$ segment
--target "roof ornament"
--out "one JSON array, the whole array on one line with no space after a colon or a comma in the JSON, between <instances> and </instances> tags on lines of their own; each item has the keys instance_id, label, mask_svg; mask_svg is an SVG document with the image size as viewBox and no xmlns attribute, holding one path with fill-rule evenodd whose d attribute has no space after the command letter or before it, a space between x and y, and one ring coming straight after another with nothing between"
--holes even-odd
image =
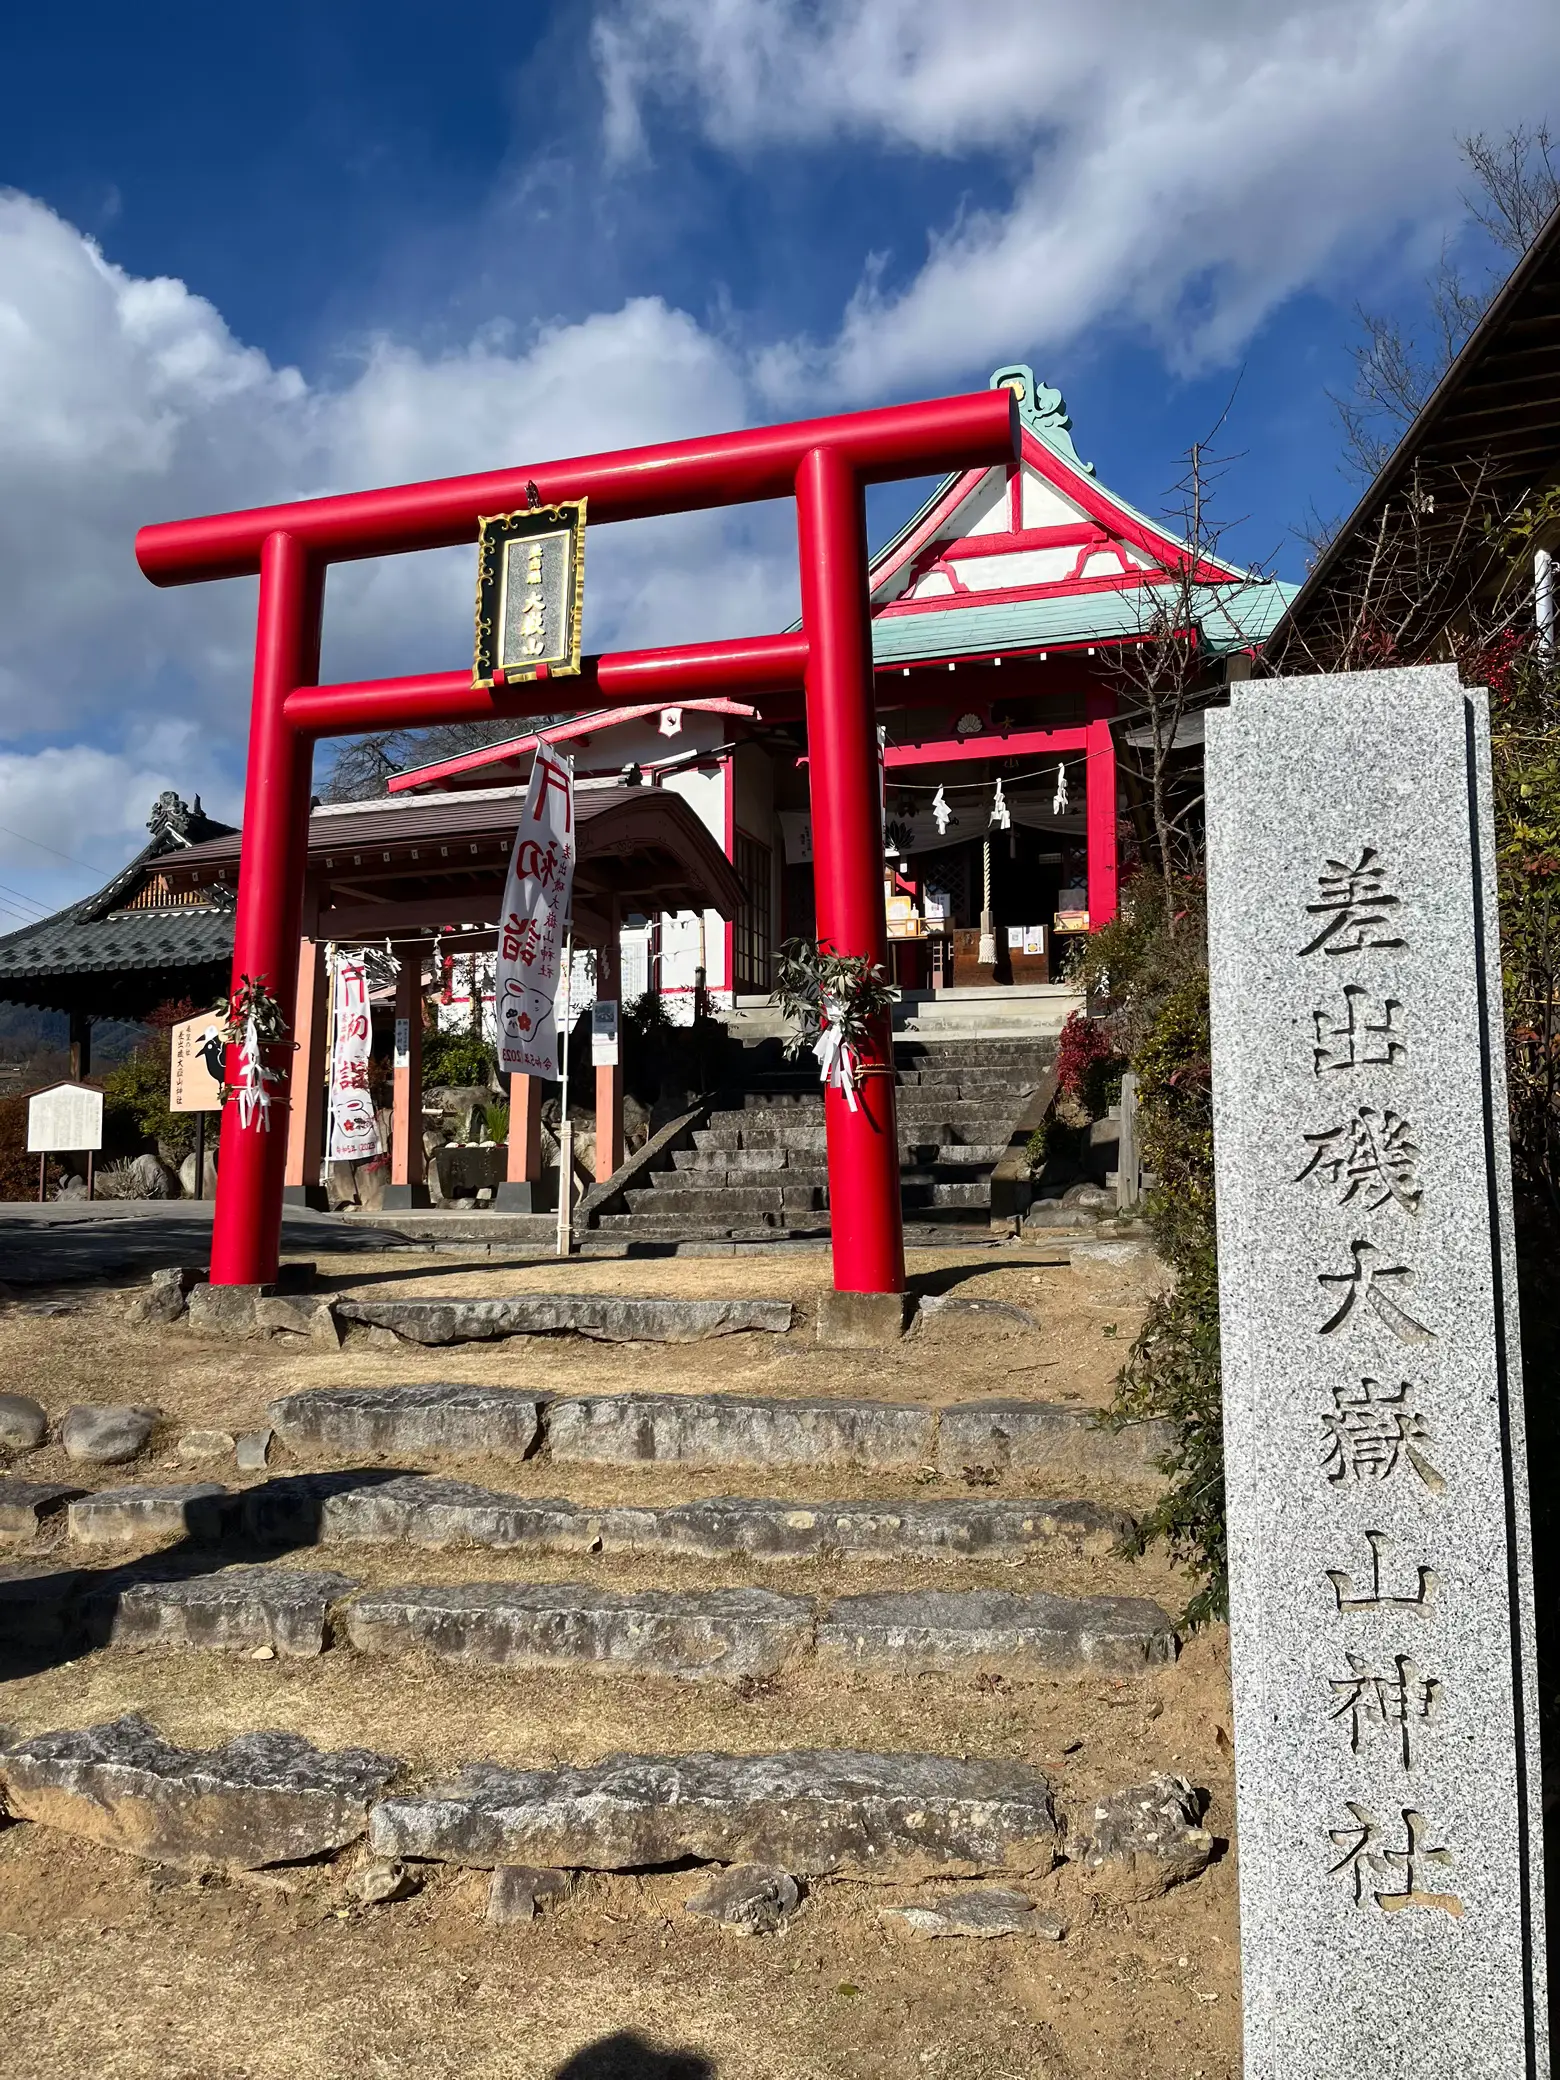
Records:
<instances>
[{"instance_id":1,"label":"roof ornament","mask_svg":"<svg viewBox=\"0 0 1560 2080\"><path fill-rule=\"evenodd\" d=\"M1008 388L1018 401L1020 418L1025 428L1043 440L1073 466L1088 475L1094 475L1094 465L1079 457L1072 438L1072 423L1062 393L1056 388L1038 382L1028 364L1013 364L996 370L990 380L990 388Z\"/></svg>"},{"instance_id":2,"label":"roof ornament","mask_svg":"<svg viewBox=\"0 0 1560 2080\"><path fill-rule=\"evenodd\" d=\"M169 837L184 845L191 844L190 827L193 812L176 792L170 789L161 792L145 827L154 839Z\"/></svg>"}]
</instances>

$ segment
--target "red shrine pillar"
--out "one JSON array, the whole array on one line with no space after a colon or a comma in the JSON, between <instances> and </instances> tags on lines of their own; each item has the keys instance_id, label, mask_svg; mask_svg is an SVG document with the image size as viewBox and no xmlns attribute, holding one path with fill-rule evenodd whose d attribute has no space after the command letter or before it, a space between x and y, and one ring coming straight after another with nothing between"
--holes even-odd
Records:
<instances>
[{"instance_id":1,"label":"red shrine pillar","mask_svg":"<svg viewBox=\"0 0 1560 2080\"><path fill-rule=\"evenodd\" d=\"M320 1180L324 1153L325 1090L325 1058L328 1023L328 970L319 941L305 936L299 946L294 1027L296 1050L292 1097L287 1116L287 1139L284 1176L284 1201L288 1204L322 1208L326 1202Z\"/></svg>"},{"instance_id":2,"label":"red shrine pillar","mask_svg":"<svg viewBox=\"0 0 1560 2080\"><path fill-rule=\"evenodd\" d=\"M280 528L267 536L261 548L256 647L243 824L243 859L237 898L232 979L235 992L247 977L264 984L279 1006L287 1038L264 1049L271 1105L244 1126L236 1099L223 1109L210 1273L213 1285L274 1283L278 1267L290 1080L292 1073L313 745L287 722L283 704L293 687L317 685L324 574L297 537ZM239 1081L240 1048L227 1049L226 1076L230 1086Z\"/></svg>"},{"instance_id":3,"label":"red shrine pillar","mask_svg":"<svg viewBox=\"0 0 1560 2080\"><path fill-rule=\"evenodd\" d=\"M536 1190L542 1175L541 1120L543 1085L540 1078L524 1074L512 1074L508 1080L510 1097L506 1176L496 1195L495 1206L498 1211L532 1212L546 1210L536 1205Z\"/></svg>"},{"instance_id":4,"label":"red shrine pillar","mask_svg":"<svg viewBox=\"0 0 1560 2080\"><path fill-rule=\"evenodd\" d=\"M812 450L801 462L796 481L803 623L808 642L805 690L818 940L836 953L865 956L887 968L887 946L883 880L883 841L868 602L864 514L861 490L848 460L833 448ZM906 1283L891 1035L887 1018L880 1019L865 1048L855 1110L832 1084L824 1094L835 1289L855 1293L903 1293Z\"/></svg>"},{"instance_id":5,"label":"red shrine pillar","mask_svg":"<svg viewBox=\"0 0 1560 2080\"><path fill-rule=\"evenodd\" d=\"M1116 709L1113 695L1106 689L1095 689L1088 692L1086 712L1086 825L1088 912L1091 932L1114 920L1118 905L1118 822L1116 757L1109 719Z\"/></svg>"},{"instance_id":6,"label":"red shrine pillar","mask_svg":"<svg viewBox=\"0 0 1560 2080\"><path fill-rule=\"evenodd\" d=\"M382 1202L387 1210L411 1210L429 1205L422 1123L422 1035L423 1021L421 944L400 948L401 963L396 979L392 1114L391 1178Z\"/></svg>"}]
</instances>

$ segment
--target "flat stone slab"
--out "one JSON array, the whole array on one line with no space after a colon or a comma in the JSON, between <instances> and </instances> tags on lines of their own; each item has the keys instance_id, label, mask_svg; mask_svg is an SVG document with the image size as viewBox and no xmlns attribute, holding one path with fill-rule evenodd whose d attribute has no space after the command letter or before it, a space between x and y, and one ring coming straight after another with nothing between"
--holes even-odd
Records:
<instances>
[{"instance_id":1,"label":"flat stone slab","mask_svg":"<svg viewBox=\"0 0 1560 2080\"><path fill-rule=\"evenodd\" d=\"M1067 1922L1054 1914L1037 1909L1026 1895L1010 1888L987 1888L947 1894L883 1911L883 1919L898 1923L921 1938L995 1938L1018 1934L1057 1942L1067 1934Z\"/></svg>"},{"instance_id":2,"label":"flat stone slab","mask_svg":"<svg viewBox=\"0 0 1560 2080\"><path fill-rule=\"evenodd\" d=\"M485 1453L523 1459L536 1443L541 1407L536 1397L511 1389L442 1384L378 1388L309 1389L277 1400L268 1409L270 1424L288 1446L315 1447L341 1452L446 1455Z\"/></svg>"},{"instance_id":3,"label":"flat stone slab","mask_svg":"<svg viewBox=\"0 0 1560 2080\"><path fill-rule=\"evenodd\" d=\"M956 1475L973 1466L1004 1472L1082 1473L1143 1479L1156 1473L1155 1460L1171 1447L1171 1431L1166 1422L1146 1422L1114 1434L1099 1424L1095 1412L1067 1405L1004 1399L962 1404L942 1409L936 1459L943 1473Z\"/></svg>"},{"instance_id":4,"label":"flat stone slab","mask_svg":"<svg viewBox=\"0 0 1560 2080\"><path fill-rule=\"evenodd\" d=\"M33 1536L44 1520L82 1492L78 1486L66 1483L34 1482L16 1478L0 1478L0 1539L21 1540Z\"/></svg>"},{"instance_id":5,"label":"flat stone slab","mask_svg":"<svg viewBox=\"0 0 1560 2080\"><path fill-rule=\"evenodd\" d=\"M225 1526L228 1489L218 1482L197 1482L165 1485L135 1485L83 1495L69 1504L69 1536L74 1542L93 1545L139 1545L162 1538L183 1537L206 1541L219 1539Z\"/></svg>"},{"instance_id":6,"label":"flat stone slab","mask_svg":"<svg viewBox=\"0 0 1560 2080\"><path fill-rule=\"evenodd\" d=\"M977 1499L842 1503L790 1503L767 1498L715 1498L675 1505L594 1507L563 1499L523 1497L429 1476L409 1475L374 1484L334 1487L315 1506L322 1543L374 1543L542 1552L667 1553L715 1560L739 1554L768 1561L855 1554L956 1560L986 1554L1021 1554L1034 1546L1059 1545L1083 1554L1106 1554L1133 1528L1129 1513L1084 1501ZM261 1538L270 1494L281 1482L248 1491L243 1500Z\"/></svg>"},{"instance_id":7,"label":"flat stone slab","mask_svg":"<svg viewBox=\"0 0 1560 2080\"><path fill-rule=\"evenodd\" d=\"M1130 1674L1174 1660L1178 1643L1172 1619L1157 1605L1145 1599L1105 1596L1069 1597L1043 1592L1025 1594L998 1590L944 1591L870 1593L836 1600L820 1620L816 1637L819 1657L852 1665L936 1670L962 1667L974 1660L1008 1660L1046 1668L1083 1666Z\"/></svg>"},{"instance_id":8,"label":"flat stone slab","mask_svg":"<svg viewBox=\"0 0 1560 2080\"><path fill-rule=\"evenodd\" d=\"M144 1718L131 1715L86 1729L49 1732L0 1751L0 1789L12 1814L111 1847L182 1867L244 1869L318 1856L360 1838L366 1826L370 1802L399 1772L395 1759L363 1750L321 1751L299 1736L278 1732L244 1733L213 1752L185 1750L166 1742Z\"/></svg>"},{"instance_id":9,"label":"flat stone slab","mask_svg":"<svg viewBox=\"0 0 1560 2080\"><path fill-rule=\"evenodd\" d=\"M1084 1501L978 1499L946 1501L910 1499L880 1502L792 1502L761 1498L714 1498L677 1505L599 1513L602 1549L662 1551L716 1559L736 1554L767 1560L844 1556L907 1557L954 1560L988 1554L1021 1554L1035 1546L1059 1545L1082 1554L1107 1555L1132 1528L1129 1513Z\"/></svg>"},{"instance_id":10,"label":"flat stone slab","mask_svg":"<svg viewBox=\"0 0 1560 2080\"><path fill-rule=\"evenodd\" d=\"M405 1340L430 1346L524 1335L571 1333L609 1342L684 1342L749 1331L788 1333L794 1314L789 1302L770 1300L683 1300L584 1295L535 1295L501 1299L349 1300L337 1303L337 1313L343 1318L389 1329Z\"/></svg>"},{"instance_id":11,"label":"flat stone slab","mask_svg":"<svg viewBox=\"0 0 1560 2080\"><path fill-rule=\"evenodd\" d=\"M582 1664L637 1668L681 1678L732 1680L771 1674L812 1643L814 1608L810 1601L750 1588L691 1592L644 1591L622 1592L581 1584L481 1583L368 1590L346 1609L346 1637L359 1652L397 1655L421 1646L442 1658L505 1667Z\"/></svg>"},{"instance_id":12,"label":"flat stone slab","mask_svg":"<svg viewBox=\"0 0 1560 2080\"><path fill-rule=\"evenodd\" d=\"M912 1469L932 1459L936 1414L926 1407L875 1401L797 1400L729 1395L653 1395L592 1397L550 1402L545 1417L548 1455L560 1463L676 1462L684 1465L819 1466L869 1470Z\"/></svg>"},{"instance_id":13,"label":"flat stone slab","mask_svg":"<svg viewBox=\"0 0 1560 2080\"><path fill-rule=\"evenodd\" d=\"M214 1574L144 1581L87 1595L87 1617L106 1619L109 1639L113 1646L139 1648L178 1646L209 1650L241 1651L267 1645L286 1658L315 1658L325 1649L330 1610L358 1585L339 1573L236 1566Z\"/></svg>"},{"instance_id":14,"label":"flat stone slab","mask_svg":"<svg viewBox=\"0 0 1560 2080\"><path fill-rule=\"evenodd\" d=\"M1058 1858L1058 1831L1051 1786L1041 1773L1022 1763L919 1755L802 1750L770 1755L615 1756L586 1769L513 1770L490 1764L469 1764L453 1785L425 1796L386 1797L372 1811L369 1836L375 1853L489 1868L514 1862L561 1868L630 1869L692 1860L766 1863L802 1877L837 1873L869 1880L915 1881L925 1877L1047 1872Z\"/></svg>"}]
</instances>

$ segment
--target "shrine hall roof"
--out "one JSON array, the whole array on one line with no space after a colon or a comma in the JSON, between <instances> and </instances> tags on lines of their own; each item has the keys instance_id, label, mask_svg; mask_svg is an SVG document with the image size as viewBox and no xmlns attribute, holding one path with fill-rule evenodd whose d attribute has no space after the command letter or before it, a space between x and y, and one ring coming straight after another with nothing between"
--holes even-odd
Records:
<instances>
[{"instance_id":1,"label":"shrine hall roof","mask_svg":"<svg viewBox=\"0 0 1560 2080\"><path fill-rule=\"evenodd\" d=\"M870 572L873 656L879 667L975 655L1011 654L1129 641L1147 631L1162 605L1179 594L1178 574L1191 566L1193 612L1203 646L1215 656L1259 648L1280 620L1296 587L1249 571L1185 540L1102 485L1074 447L1072 424L1059 390L1037 382L1030 366L1015 364L994 371L990 385L1011 389L1018 402L1022 450L1018 464L949 474L913 518L873 557Z\"/></svg>"},{"instance_id":2,"label":"shrine hall roof","mask_svg":"<svg viewBox=\"0 0 1560 2080\"><path fill-rule=\"evenodd\" d=\"M526 789L522 785L322 806L310 815L308 869L324 888L341 876L343 889L375 883L382 900L445 910L452 919L472 912L471 889L500 891ZM733 868L696 814L676 793L659 787L584 783L576 786L577 888L582 896L608 892L629 901L640 896L662 908L712 908L727 916L734 914L743 893ZM234 832L184 852L174 870L180 885L207 887L236 883L243 834Z\"/></svg>"},{"instance_id":3,"label":"shrine hall roof","mask_svg":"<svg viewBox=\"0 0 1560 2080\"><path fill-rule=\"evenodd\" d=\"M105 887L50 916L0 938L0 1001L52 1009L89 1009L103 1017L137 1017L173 997L202 992L226 977L233 945L233 912L225 901L197 903L176 899L164 886L168 865L203 840L228 834L231 827L205 816L197 799L192 809L171 792L162 795L148 824L150 842Z\"/></svg>"}]
</instances>

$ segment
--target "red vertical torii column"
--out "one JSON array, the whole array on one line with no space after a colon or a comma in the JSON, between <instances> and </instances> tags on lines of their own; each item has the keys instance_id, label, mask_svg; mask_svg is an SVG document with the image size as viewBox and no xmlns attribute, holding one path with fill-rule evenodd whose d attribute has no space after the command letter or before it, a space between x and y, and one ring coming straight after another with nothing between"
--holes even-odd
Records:
<instances>
[{"instance_id":1,"label":"red vertical torii column","mask_svg":"<svg viewBox=\"0 0 1560 2080\"><path fill-rule=\"evenodd\" d=\"M862 491L850 462L835 449L819 448L803 457L796 479L803 626L808 645L805 687L818 942L838 954L863 955L887 967L882 831ZM842 1292L903 1293L906 1283L891 1033L885 1018L871 1036L854 1111L842 1092L830 1085L824 1096L835 1289Z\"/></svg>"},{"instance_id":2,"label":"red vertical torii column","mask_svg":"<svg viewBox=\"0 0 1560 2080\"><path fill-rule=\"evenodd\" d=\"M1115 708L1114 698L1108 690L1093 690L1087 697L1086 752L1086 806L1087 896L1090 930L1096 930L1115 919L1118 903L1118 821L1116 757L1109 719Z\"/></svg>"},{"instance_id":3,"label":"red vertical torii column","mask_svg":"<svg viewBox=\"0 0 1560 2080\"><path fill-rule=\"evenodd\" d=\"M261 553L255 665L232 976L235 991L245 976L264 983L277 1002L290 1036L295 1019L313 744L287 722L283 704L293 688L317 683L324 573L294 535L279 530L266 537ZM244 1128L236 1103L223 1108L211 1265L213 1284L259 1284L275 1277L283 1196L293 1044L291 1038L265 1054L276 1072L269 1127L260 1113ZM238 1049L228 1048L228 1083L238 1080Z\"/></svg>"}]
</instances>

